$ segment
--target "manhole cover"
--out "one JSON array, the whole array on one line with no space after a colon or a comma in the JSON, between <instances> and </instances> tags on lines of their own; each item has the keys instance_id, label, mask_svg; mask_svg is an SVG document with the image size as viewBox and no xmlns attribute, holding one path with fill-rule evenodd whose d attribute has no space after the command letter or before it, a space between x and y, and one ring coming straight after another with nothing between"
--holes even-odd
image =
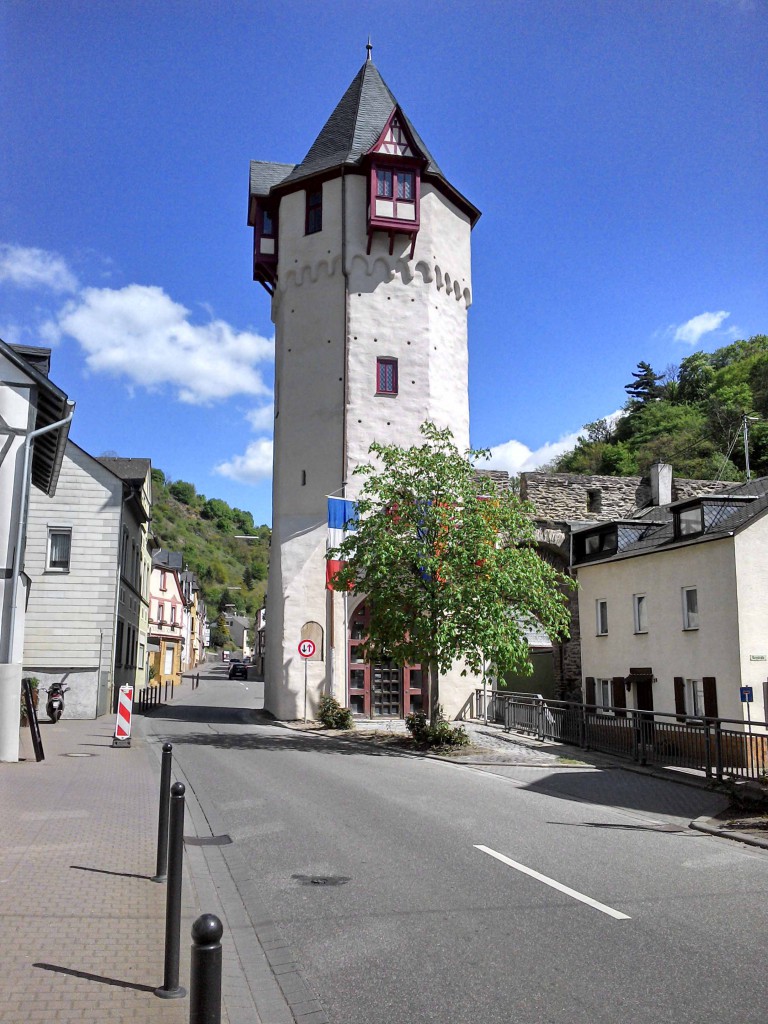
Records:
<instances>
[{"instance_id":1,"label":"manhole cover","mask_svg":"<svg viewBox=\"0 0 768 1024\"><path fill-rule=\"evenodd\" d=\"M185 844L195 846L220 846L232 844L232 838L227 834L224 835L203 837L189 836L184 837Z\"/></svg>"},{"instance_id":2,"label":"manhole cover","mask_svg":"<svg viewBox=\"0 0 768 1024\"><path fill-rule=\"evenodd\" d=\"M329 886L338 886L347 883L352 878L343 876L322 876L314 875L310 876L299 874L295 874L290 877L302 885Z\"/></svg>"},{"instance_id":3,"label":"manhole cover","mask_svg":"<svg viewBox=\"0 0 768 1024\"><path fill-rule=\"evenodd\" d=\"M69 752L62 756L71 757L93 757L98 755L87 752Z\"/></svg>"}]
</instances>

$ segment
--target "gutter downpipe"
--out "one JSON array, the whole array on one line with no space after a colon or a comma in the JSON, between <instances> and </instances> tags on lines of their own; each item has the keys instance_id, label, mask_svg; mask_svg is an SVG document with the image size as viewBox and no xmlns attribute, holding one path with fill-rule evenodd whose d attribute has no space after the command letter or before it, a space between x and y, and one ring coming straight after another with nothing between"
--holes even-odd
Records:
<instances>
[{"instance_id":1,"label":"gutter downpipe","mask_svg":"<svg viewBox=\"0 0 768 1024\"><path fill-rule=\"evenodd\" d=\"M344 367L343 398L344 406L342 420L342 496L346 499L347 443L347 436L349 357L349 273L347 265L346 224L346 190L345 169L342 163L341 172L342 216L342 247L341 251L344 286ZM343 654L342 660L344 679L342 690L344 707L349 708L349 675L347 662L348 656L348 591L345 589L343 597L343 639L341 647Z\"/></svg>"},{"instance_id":2,"label":"gutter downpipe","mask_svg":"<svg viewBox=\"0 0 768 1024\"><path fill-rule=\"evenodd\" d=\"M19 520L12 570L10 626L5 646L6 663L12 663L16 625L16 610L19 578L23 559L23 547L25 547L30 483L29 478L29 466L32 443L38 437L53 430L64 426L71 422L75 409L75 402L68 402L69 414L61 420L30 432L25 436L22 481L22 490Z\"/></svg>"}]
</instances>

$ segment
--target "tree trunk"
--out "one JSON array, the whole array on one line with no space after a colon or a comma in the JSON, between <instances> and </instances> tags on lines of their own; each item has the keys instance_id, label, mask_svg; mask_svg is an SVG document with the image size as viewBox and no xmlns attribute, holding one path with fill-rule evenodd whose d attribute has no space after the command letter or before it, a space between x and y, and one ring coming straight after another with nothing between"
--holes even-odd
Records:
<instances>
[{"instance_id":1,"label":"tree trunk","mask_svg":"<svg viewBox=\"0 0 768 1024\"><path fill-rule=\"evenodd\" d=\"M431 724L435 724L437 720L439 701L439 674L437 662L431 659L428 664L429 698L429 719Z\"/></svg>"}]
</instances>

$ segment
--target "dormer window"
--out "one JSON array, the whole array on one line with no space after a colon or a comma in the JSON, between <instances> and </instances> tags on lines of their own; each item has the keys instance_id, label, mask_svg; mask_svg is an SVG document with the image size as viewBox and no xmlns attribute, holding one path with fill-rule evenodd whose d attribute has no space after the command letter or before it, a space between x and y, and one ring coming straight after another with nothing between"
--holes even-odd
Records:
<instances>
[{"instance_id":1,"label":"dormer window","mask_svg":"<svg viewBox=\"0 0 768 1024\"><path fill-rule=\"evenodd\" d=\"M393 253L395 235L404 234L410 237L412 256L419 224L420 176L424 161L413 141L401 115L396 109L379 139L369 152L370 162L369 199L369 253L374 231L386 231L389 236L389 252Z\"/></svg>"},{"instance_id":2,"label":"dormer window","mask_svg":"<svg viewBox=\"0 0 768 1024\"><path fill-rule=\"evenodd\" d=\"M699 534L708 533L727 526L727 521L746 505L755 499L755 495L708 495L702 498L680 502L674 510L674 519L675 537L679 539Z\"/></svg>"}]
</instances>

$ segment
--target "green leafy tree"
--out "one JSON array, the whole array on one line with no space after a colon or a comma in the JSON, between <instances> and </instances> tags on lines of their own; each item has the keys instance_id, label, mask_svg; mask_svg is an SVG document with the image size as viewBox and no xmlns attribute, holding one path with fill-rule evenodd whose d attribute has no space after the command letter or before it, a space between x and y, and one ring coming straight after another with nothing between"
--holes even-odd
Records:
<instances>
[{"instance_id":1,"label":"green leafy tree","mask_svg":"<svg viewBox=\"0 0 768 1024\"><path fill-rule=\"evenodd\" d=\"M400 664L420 664L428 671L430 720L438 720L439 676L457 662L464 662L463 672L481 673L486 658L499 674L509 670L528 675L532 670L525 633L528 628L544 628L553 640L567 635L569 618L562 590L572 583L539 557L534 547L535 531L529 508L511 493L497 489L488 478L478 483L472 464L487 453L472 451L462 454L454 444L451 432L427 423L420 428L425 443L408 448L374 443L369 450L375 461L354 470L364 480L358 500L359 528L327 556L348 562L332 581L333 588L365 594L370 613L370 633L362 648L367 658L389 658Z\"/></svg>"},{"instance_id":2,"label":"green leafy tree","mask_svg":"<svg viewBox=\"0 0 768 1024\"><path fill-rule=\"evenodd\" d=\"M168 486L169 493L178 501L186 505L193 505L196 497L196 489L193 483L182 481L176 481Z\"/></svg>"}]
</instances>

